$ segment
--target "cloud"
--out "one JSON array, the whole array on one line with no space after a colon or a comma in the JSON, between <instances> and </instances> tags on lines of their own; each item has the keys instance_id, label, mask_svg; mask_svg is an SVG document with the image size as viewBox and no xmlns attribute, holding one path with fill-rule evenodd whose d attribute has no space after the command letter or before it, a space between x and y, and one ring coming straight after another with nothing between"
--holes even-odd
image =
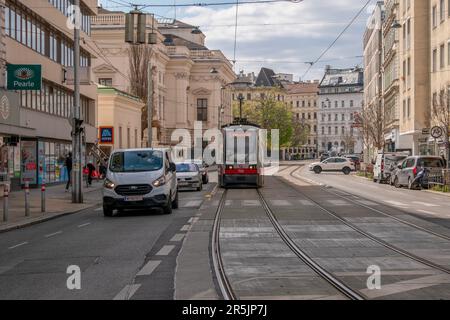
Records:
<instances>
[{"instance_id":1,"label":"cloud","mask_svg":"<svg viewBox=\"0 0 450 320\"><path fill-rule=\"evenodd\" d=\"M314 61L320 54L336 37L361 8L364 3L356 0L306 0L300 3L244 4L239 6L237 48L237 68L250 72L258 72L261 66L271 67L277 72L295 73L297 80L309 66L303 62ZM233 59L236 6L226 7L193 7L180 11L180 19L191 24L200 26L207 38L207 45L212 49L220 49L231 59ZM362 59L353 57L362 55L362 39L369 13L364 12L355 23L324 58L322 62L313 67L306 78L313 79L320 79L323 73L324 65L329 64L339 67L353 66L360 63Z\"/></svg>"}]
</instances>

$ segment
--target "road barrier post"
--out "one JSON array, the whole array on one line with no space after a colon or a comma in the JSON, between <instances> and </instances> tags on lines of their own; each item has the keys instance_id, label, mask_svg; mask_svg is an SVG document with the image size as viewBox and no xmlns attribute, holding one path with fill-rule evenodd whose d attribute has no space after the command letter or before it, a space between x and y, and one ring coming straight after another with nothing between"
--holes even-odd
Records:
<instances>
[{"instance_id":1,"label":"road barrier post","mask_svg":"<svg viewBox=\"0 0 450 320\"><path fill-rule=\"evenodd\" d=\"M41 212L44 213L46 212L46 187L45 180L43 180L41 187Z\"/></svg>"},{"instance_id":2,"label":"road barrier post","mask_svg":"<svg viewBox=\"0 0 450 320\"><path fill-rule=\"evenodd\" d=\"M9 217L9 185L7 184L5 184L4 189L3 209L3 222L7 222Z\"/></svg>"},{"instance_id":3,"label":"road barrier post","mask_svg":"<svg viewBox=\"0 0 450 320\"><path fill-rule=\"evenodd\" d=\"M29 185L29 181L25 182L25 216L28 217L30 216L30 202L29 204L30 199L29 198L30 194Z\"/></svg>"}]
</instances>

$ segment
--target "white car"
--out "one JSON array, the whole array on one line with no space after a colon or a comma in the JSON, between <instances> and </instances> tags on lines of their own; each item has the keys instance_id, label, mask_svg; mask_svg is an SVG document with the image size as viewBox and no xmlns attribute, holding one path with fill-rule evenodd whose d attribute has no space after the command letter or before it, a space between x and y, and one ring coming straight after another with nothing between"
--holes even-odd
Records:
<instances>
[{"instance_id":1,"label":"white car","mask_svg":"<svg viewBox=\"0 0 450 320\"><path fill-rule=\"evenodd\" d=\"M355 170L355 165L352 160L348 158L338 157L332 157L320 162L316 162L309 165L309 169L317 174L319 174L324 171L333 172L342 172L346 175L348 175Z\"/></svg>"},{"instance_id":2,"label":"white car","mask_svg":"<svg viewBox=\"0 0 450 320\"><path fill-rule=\"evenodd\" d=\"M185 189L195 189L198 191L202 191L203 187L203 183L202 176L200 169L198 165L194 163L177 163L176 166L178 185L178 190Z\"/></svg>"},{"instance_id":3,"label":"white car","mask_svg":"<svg viewBox=\"0 0 450 320\"><path fill-rule=\"evenodd\" d=\"M125 150L117 150L112 153L110 158L103 190L103 211L105 216L112 217L114 209L124 210L125 209L141 209L157 207L161 207L166 214L171 214L173 209L178 209L178 194L177 187L176 166L171 160L171 154L169 149L129 149Z\"/></svg>"}]
</instances>

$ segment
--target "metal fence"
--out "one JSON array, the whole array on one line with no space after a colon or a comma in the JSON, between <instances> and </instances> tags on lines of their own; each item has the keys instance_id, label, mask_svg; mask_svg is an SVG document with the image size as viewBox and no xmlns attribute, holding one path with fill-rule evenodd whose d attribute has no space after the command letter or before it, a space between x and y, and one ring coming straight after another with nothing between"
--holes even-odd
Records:
<instances>
[{"instance_id":1,"label":"metal fence","mask_svg":"<svg viewBox=\"0 0 450 320\"><path fill-rule=\"evenodd\" d=\"M432 188L436 186L444 187L445 186L450 186L450 169L444 169L440 171L438 171L430 172L427 178L429 187Z\"/></svg>"}]
</instances>

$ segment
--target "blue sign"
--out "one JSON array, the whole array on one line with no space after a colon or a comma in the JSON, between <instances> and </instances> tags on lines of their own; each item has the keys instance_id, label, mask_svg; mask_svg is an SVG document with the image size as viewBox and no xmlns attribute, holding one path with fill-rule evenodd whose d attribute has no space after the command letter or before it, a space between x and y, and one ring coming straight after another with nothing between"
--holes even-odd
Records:
<instances>
[{"instance_id":1,"label":"blue sign","mask_svg":"<svg viewBox=\"0 0 450 320\"><path fill-rule=\"evenodd\" d=\"M100 127L100 143L105 144L114 144L114 128L112 127Z\"/></svg>"}]
</instances>

